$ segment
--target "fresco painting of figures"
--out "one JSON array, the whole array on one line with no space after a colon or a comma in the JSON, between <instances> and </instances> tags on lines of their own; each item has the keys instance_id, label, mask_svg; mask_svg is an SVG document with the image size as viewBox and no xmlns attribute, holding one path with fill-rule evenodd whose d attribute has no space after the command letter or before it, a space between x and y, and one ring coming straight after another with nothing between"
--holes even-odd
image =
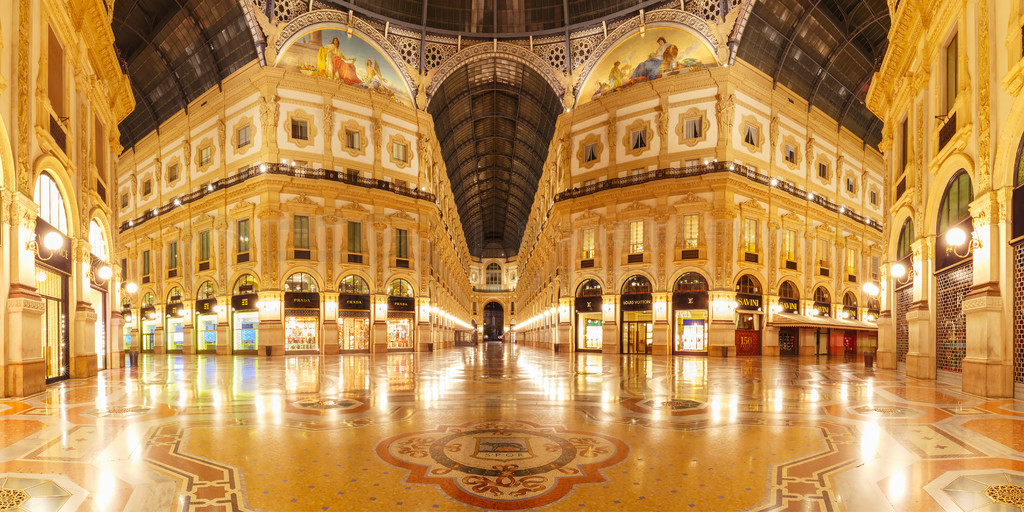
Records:
<instances>
[{"instance_id":1,"label":"fresco painting of figures","mask_svg":"<svg viewBox=\"0 0 1024 512\"><path fill-rule=\"evenodd\" d=\"M350 35L343 30L330 28L310 31L289 45L278 60L277 66L298 71L307 75L332 79L349 85L367 88L388 96L401 103L412 106L411 96L400 75L380 51L357 34Z\"/></svg>"},{"instance_id":2,"label":"fresco painting of figures","mask_svg":"<svg viewBox=\"0 0 1024 512\"><path fill-rule=\"evenodd\" d=\"M691 33L680 29L665 27L646 28L645 35L634 34L626 38L605 54L594 68L584 84L577 101L578 105L639 83L670 75L703 70L716 65L716 60L709 48Z\"/></svg>"}]
</instances>

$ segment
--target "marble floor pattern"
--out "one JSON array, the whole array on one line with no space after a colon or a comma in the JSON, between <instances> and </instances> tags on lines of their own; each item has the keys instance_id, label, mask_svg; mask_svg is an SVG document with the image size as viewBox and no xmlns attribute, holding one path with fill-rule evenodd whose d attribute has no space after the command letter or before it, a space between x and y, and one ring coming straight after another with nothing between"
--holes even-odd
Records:
<instances>
[{"instance_id":1,"label":"marble floor pattern","mask_svg":"<svg viewBox=\"0 0 1024 512\"><path fill-rule=\"evenodd\" d=\"M906 378L900 371L865 369L863 362L816 356L793 358L728 358L627 356L583 353L567 354L495 343L422 354L261 357L142 355L139 368L102 371L96 378L61 382L32 397L0 401L0 509L33 511L296 510L540 510L677 511L686 510L1017 511L1024 506L1024 401L991 400L959 392L958 386Z\"/></svg>"}]
</instances>

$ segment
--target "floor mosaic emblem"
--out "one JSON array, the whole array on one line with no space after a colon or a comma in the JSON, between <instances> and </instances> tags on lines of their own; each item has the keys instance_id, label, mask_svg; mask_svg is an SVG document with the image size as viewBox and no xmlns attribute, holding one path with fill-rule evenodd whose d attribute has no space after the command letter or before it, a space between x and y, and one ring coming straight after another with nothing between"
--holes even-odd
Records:
<instances>
[{"instance_id":1,"label":"floor mosaic emblem","mask_svg":"<svg viewBox=\"0 0 1024 512\"><path fill-rule=\"evenodd\" d=\"M600 470L614 465L625 459L630 449L622 441L596 433L568 431L556 426L546 426L523 421L486 421L457 425L440 426L436 431L405 433L382 441L377 447L377 454L387 463L409 470L408 483L436 484L452 498L467 505L500 510L519 510L547 505L566 497L577 484L605 482Z\"/></svg>"},{"instance_id":2,"label":"floor mosaic emblem","mask_svg":"<svg viewBox=\"0 0 1024 512\"><path fill-rule=\"evenodd\" d=\"M72 499L73 493L49 478L38 478L34 475L25 475L9 476L0 474L0 510L20 512L49 511L58 511ZM71 510L77 507L77 502L65 510Z\"/></svg>"}]
</instances>

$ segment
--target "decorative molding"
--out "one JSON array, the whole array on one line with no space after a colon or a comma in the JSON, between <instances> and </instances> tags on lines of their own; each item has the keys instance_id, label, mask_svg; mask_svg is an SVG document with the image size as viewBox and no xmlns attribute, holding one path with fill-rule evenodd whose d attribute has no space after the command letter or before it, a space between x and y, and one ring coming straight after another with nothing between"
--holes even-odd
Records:
<instances>
[{"instance_id":1,"label":"decorative molding","mask_svg":"<svg viewBox=\"0 0 1024 512\"><path fill-rule=\"evenodd\" d=\"M707 134L710 128L710 123L707 109L699 109L694 107L678 115L680 116L675 130L679 144L689 147L694 147L707 140ZM699 117L701 129L701 133L699 137L685 138L685 127L687 119L694 119Z\"/></svg>"},{"instance_id":2,"label":"decorative molding","mask_svg":"<svg viewBox=\"0 0 1024 512\"><path fill-rule=\"evenodd\" d=\"M367 146L369 142L366 133L366 127L354 119L348 119L341 124L338 133L342 145L342 149L352 157L355 158L365 155ZM359 134L359 148L352 148L348 146L347 135L349 131L355 132Z\"/></svg>"},{"instance_id":3,"label":"decorative molding","mask_svg":"<svg viewBox=\"0 0 1024 512\"><path fill-rule=\"evenodd\" d=\"M311 146L315 143L317 132L314 116L306 112L300 108L287 112L283 127L288 141L301 149ZM292 125L293 121L304 121L307 126L307 140L293 138L292 133Z\"/></svg>"},{"instance_id":4,"label":"decorative molding","mask_svg":"<svg viewBox=\"0 0 1024 512\"><path fill-rule=\"evenodd\" d=\"M243 155L256 146L253 141L255 128L251 116L243 116L234 125L232 129L231 145L236 155ZM247 125L249 128L249 143L239 148L239 139L238 134L240 129L245 128Z\"/></svg>"},{"instance_id":5,"label":"decorative molding","mask_svg":"<svg viewBox=\"0 0 1024 512\"><path fill-rule=\"evenodd\" d=\"M460 51L437 67L437 74L427 87L426 94L431 98L446 78L459 68L478 60L496 58L524 63L539 73L555 92L558 97L564 97L566 90L564 83L566 79L563 72L550 66L548 62L526 48L505 42L498 41L475 44Z\"/></svg>"},{"instance_id":6,"label":"decorative molding","mask_svg":"<svg viewBox=\"0 0 1024 512\"><path fill-rule=\"evenodd\" d=\"M217 148L211 137L206 137L197 145L198 149L195 153L194 162L195 163L197 172L201 173L206 171L215 166L215 157L217 154ZM210 151L210 155L209 160L206 164L202 164L202 156L203 150L208 148Z\"/></svg>"},{"instance_id":7,"label":"decorative molding","mask_svg":"<svg viewBox=\"0 0 1024 512\"><path fill-rule=\"evenodd\" d=\"M389 138L387 150L389 161L400 169L403 169L411 165L412 159L412 146L408 140L400 133L394 133ZM399 160L394 157L394 146L397 144L405 146L405 161Z\"/></svg>"},{"instance_id":8,"label":"decorative molding","mask_svg":"<svg viewBox=\"0 0 1024 512\"><path fill-rule=\"evenodd\" d=\"M637 119L625 127L624 134L622 138L622 143L626 154L631 156L638 157L652 148L653 137L654 133L651 127L651 121L648 119ZM642 130L645 135L645 145L640 148L632 148L632 133Z\"/></svg>"},{"instance_id":9,"label":"decorative molding","mask_svg":"<svg viewBox=\"0 0 1024 512\"><path fill-rule=\"evenodd\" d=\"M764 132L763 125L754 115L743 115L741 119L742 121L739 127L739 134L742 145L752 152L759 153L761 152L764 144ZM746 140L746 128L748 125L755 129L757 136L756 145L749 144Z\"/></svg>"},{"instance_id":10,"label":"decorative molding","mask_svg":"<svg viewBox=\"0 0 1024 512\"><path fill-rule=\"evenodd\" d=\"M782 142L779 147L783 155L783 162L791 171L798 171L802 161L801 148L795 137L791 135L786 135L782 137ZM786 154L786 146L793 146L795 157L793 162L791 162L785 158Z\"/></svg>"},{"instance_id":11,"label":"decorative molding","mask_svg":"<svg viewBox=\"0 0 1024 512\"><path fill-rule=\"evenodd\" d=\"M596 133L591 133L580 140L578 149L576 155L579 167L586 169L589 169L596 165L600 161L604 148L604 144L602 143L600 134ZM585 161L585 148L592 144L596 144L595 157L592 161Z\"/></svg>"}]
</instances>

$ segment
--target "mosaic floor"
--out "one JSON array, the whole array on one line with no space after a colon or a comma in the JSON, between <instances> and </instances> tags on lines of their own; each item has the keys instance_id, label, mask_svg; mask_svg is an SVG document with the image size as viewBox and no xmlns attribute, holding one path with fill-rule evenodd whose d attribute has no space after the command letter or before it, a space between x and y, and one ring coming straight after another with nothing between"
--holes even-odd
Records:
<instances>
[{"instance_id":1,"label":"mosaic floor","mask_svg":"<svg viewBox=\"0 0 1024 512\"><path fill-rule=\"evenodd\" d=\"M797 359L662 357L545 353L535 349L490 344L480 348L458 348L430 354L263 357L142 356L140 368L102 372L96 379L66 381L25 399L0 401L0 510L116 510L525 510L678 511L683 510L1022 511L1024 500L1024 401L982 399L937 382L907 379L895 371L865 370L862 363L808 356Z\"/></svg>"}]
</instances>

